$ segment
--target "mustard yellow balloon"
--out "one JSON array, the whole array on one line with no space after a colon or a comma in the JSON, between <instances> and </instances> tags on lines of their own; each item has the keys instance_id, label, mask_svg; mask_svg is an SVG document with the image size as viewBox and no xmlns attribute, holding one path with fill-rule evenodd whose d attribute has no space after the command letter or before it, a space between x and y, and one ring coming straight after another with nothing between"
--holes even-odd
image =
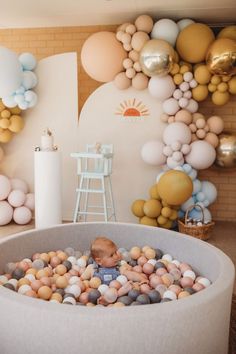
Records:
<instances>
[{"instance_id":1,"label":"mustard yellow balloon","mask_svg":"<svg viewBox=\"0 0 236 354\"><path fill-rule=\"evenodd\" d=\"M204 85L209 83L212 75L211 74L208 69L206 65L199 65L194 72L194 77L196 81L200 84Z\"/></svg>"},{"instance_id":2,"label":"mustard yellow balloon","mask_svg":"<svg viewBox=\"0 0 236 354\"><path fill-rule=\"evenodd\" d=\"M204 101L207 97L209 92L208 89L207 85L200 85L196 86L196 87L192 89L192 93L193 99L194 99L199 102Z\"/></svg>"},{"instance_id":3,"label":"mustard yellow balloon","mask_svg":"<svg viewBox=\"0 0 236 354\"><path fill-rule=\"evenodd\" d=\"M174 75L173 78L174 82L176 85L180 85L183 81L183 75L179 73L178 73Z\"/></svg>"},{"instance_id":4,"label":"mustard yellow balloon","mask_svg":"<svg viewBox=\"0 0 236 354\"><path fill-rule=\"evenodd\" d=\"M160 200L160 196L159 196L157 188L157 184L155 184L150 188L149 192L149 196L150 194L151 199L155 199Z\"/></svg>"},{"instance_id":5,"label":"mustard yellow balloon","mask_svg":"<svg viewBox=\"0 0 236 354\"><path fill-rule=\"evenodd\" d=\"M162 224L161 227L167 229L171 229L173 222L172 221L168 219L166 223Z\"/></svg>"},{"instance_id":6,"label":"mustard yellow balloon","mask_svg":"<svg viewBox=\"0 0 236 354\"><path fill-rule=\"evenodd\" d=\"M170 216L169 217L170 220L173 221L177 219L178 217L178 211L173 209L172 208L172 212Z\"/></svg>"},{"instance_id":7,"label":"mustard yellow balloon","mask_svg":"<svg viewBox=\"0 0 236 354\"><path fill-rule=\"evenodd\" d=\"M140 220L140 224L151 226L155 226L156 227L158 226L157 221L155 218L151 218L147 216L143 216Z\"/></svg>"},{"instance_id":8,"label":"mustard yellow balloon","mask_svg":"<svg viewBox=\"0 0 236 354\"><path fill-rule=\"evenodd\" d=\"M210 27L204 24L200 23L193 23L182 30L179 35L177 39L176 46L178 52L181 58L191 63L199 63L204 61L206 54L207 50L210 45L215 39L214 34Z\"/></svg>"},{"instance_id":9,"label":"mustard yellow balloon","mask_svg":"<svg viewBox=\"0 0 236 354\"><path fill-rule=\"evenodd\" d=\"M1 112L6 108L1 99L0 100L0 112Z\"/></svg>"},{"instance_id":10,"label":"mustard yellow balloon","mask_svg":"<svg viewBox=\"0 0 236 354\"><path fill-rule=\"evenodd\" d=\"M9 108L10 112L13 114L19 115L20 114L22 110L17 106L13 108Z\"/></svg>"},{"instance_id":11,"label":"mustard yellow balloon","mask_svg":"<svg viewBox=\"0 0 236 354\"><path fill-rule=\"evenodd\" d=\"M228 84L226 82L222 82L217 86L217 90L221 92L229 91L228 90Z\"/></svg>"},{"instance_id":12,"label":"mustard yellow balloon","mask_svg":"<svg viewBox=\"0 0 236 354\"><path fill-rule=\"evenodd\" d=\"M217 86L211 83L210 84L209 82L208 87L209 92L213 93L214 92L217 90Z\"/></svg>"},{"instance_id":13,"label":"mustard yellow balloon","mask_svg":"<svg viewBox=\"0 0 236 354\"><path fill-rule=\"evenodd\" d=\"M158 224L161 225L165 224L168 220L168 218L163 216L164 215L160 215L157 219Z\"/></svg>"},{"instance_id":14,"label":"mustard yellow balloon","mask_svg":"<svg viewBox=\"0 0 236 354\"><path fill-rule=\"evenodd\" d=\"M10 123L9 119L5 118L1 118L3 119L0 119L0 126L1 128L6 129L9 127Z\"/></svg>"},{"instance_id":15,"label":"mustard yellow balloon","mask_svg":"<svg viewBox=\"0 0 236 354\"><path fill-rule=\"evenodd\" d=\"M7 130L9 129L4 129L0 134L0 143L7 143L11 140L13 136L11 132L12 131Z\"/></svg>"},{"instance_id":16,"label":"mustard yellow balloon","mask_svg":"<svg viewBox=\"0 0 236 354\"><path fill-rule=\"evenodd\" d=\"M15 133L17 133L21 131L23 129L24 125L24 120L18 115L12 115L9 120L10 120L10 124L8 128L11 131Z\"/></svg>"},{"instance_id":17,"label":"mustard yellow balloon","mask_svg":"<svg viewBox=\"0 0 236 354\"><path fill-rule=\"evenodd\" d=\"M158 191L162 199L166 201L170 205L179 205L183 203L188 199L189 199L192 194L193 188L193 184L191 179L188 175L181 171L171 170L164 173L161 177L158 183Z\"/></svg>"},{"instance_id":18,"label":"mustard yellow balloon","mask_svg":"<svg viewBox=\"0 0 236 354\"><path fill-rule=\"evenodd\" d=\"M144 203L143 210L145 215L151 218L156 218L160 215L162 207L162 206L159 200L154 199L150 199Z\"/></svg>"},{"instance_id":19,"label":"mustard yellow balloon","mask_svg":"<svg viewBox=\"0 0 236 354\"><path fill-rule=\"evenodd\" d=\"M1 118L9 118L11 116L11 112L7 109L4 109L1 113Z\"/></svg>"},{"instance_id":20,"label":"mustard yellow balloon","mask_svg":"<svg viewBox=\"0 0 236 354\"><path fill-rule=\"evenodd\" d=\"M228 38L236 41L236 25L231 25L233 26L228 26L222 29L217 36L217 38Z\"/></svg>"},{"instance_id":21,"label":"mustard yellow balloon","mask_svg":"<svg viewBox=\"0 0 236 354\"><path fill-rule=\"evenodd\" d=\"M228 83L229 91L231 94L236 94L236 76L235 76L233 77L232 77Z\"/></svg>"},{"instance_id":22,"label":"mustard yellow balloon","mask_svg":"<svg viewBox=\"0 0 236 354\"><path fill-rule=\"evenodd\" d=\"M206 56L206 62L207 66L211 73L218 75L231 75L231 76L236 74L236 41L231 39L225 38L219 38L212 43L208 49Z\"/></svg>"},{"instance_id":23,"label":"mustard yellow balloon","mask_svg":"<svg viewBox=\"0 0 236 354\"><path fill-rule=\"evenodd\" d=\"M211 82L213 85L217 85L221 83L221 77L216 75L213 75L211 78Z\"/></svg>"},{"instance_id":24,"label":"mustard yellow balloon","mask_svg":"<svg viewBox=\"0 0 236 354\"><path fill-rule=\"evenodd\" d=\"M143 205L144 207L145 200L140 200L142 199L138 200L137 200L133 202L131 209L134 215L140 218L141 217L145 216L145 214L143 210Z\"/></svg>"},{"instance_id":25,"label":"mustard yellow balloon","mask_svg":"<svg viewBox=\"0 0 236 354\"><path fill-rule=\"evenodd\" d=\"M167 218L169 218L172 213L172 209L169 207L163 207L161 211L161 215Z\"/></svg>"},{"instance_id":26,"label":"mustard yellow balloon","mask_svg":"<svg viewBox=\"0 0 236 354\"><path fill-rule=\"evenodd\" d=\"M225 91L227 92L221 92L217 90L212 94L212 95L211 99L214 104L219 106L224 105L229 101L230 97L230 96L229 92Z\"/></svg>"}]
</instances>

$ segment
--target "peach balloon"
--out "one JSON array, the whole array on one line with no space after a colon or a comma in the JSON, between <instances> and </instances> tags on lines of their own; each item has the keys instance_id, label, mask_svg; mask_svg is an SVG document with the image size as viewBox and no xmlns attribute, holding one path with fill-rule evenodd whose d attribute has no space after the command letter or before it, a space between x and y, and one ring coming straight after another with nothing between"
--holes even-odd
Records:
<instances>
[{"instance_id":1,"label":"peach balloon","mask_svg":"<svg viewBox=\"0 0 236 354\"><path fill-rule=\"evenodd\" d=\"M85 42L82 48L81 55L81 62L84 69L89 76L95 80L102 82L108 82L113 80L116 75L123 69L123 60L128 56L122 45L116 38L115 33L111 32L102 31L91 35Z\"/></svg>"},{"instance_id":2,"label":"peach balloon","mask_svg":"<svg viewBox=\"0 0 236 354\"><path fill-rule=\"evenodd\" d=\"M209 132L206 135L206 136L204 140L211 144L215 149L217 147L219 143L219 139L215 133Z\"/></svg>"},{"instance_id":3,"label":"peach balloon","mask_svg":"<svg viewBox=\"0 0 236 354\"><path fill-rule=\"evenodd\" d=\"M147 33L141 31L137 31L132 37L131 44L132 48L138 52L140 52L146 42L150 40L150 39Z\"/></svg>"},{"instance_id":4,"label":"peach balloon","mask_svg":"<svg viewBox=\"0 0 236 354\"><path fill-rule=\"evenodd\" d=\"M175 117L175 121L178 122L182 122L186 124L187 125L189 125L192 121L192 115L188 110L182 109L176 113Z\"/></svg>"},{"instance_id":5,"label":"peach balloon","mask_svg":"<svg viewBox=\"0 0 236 354\"><path fill-rule=\"evenodd\" d=\"M4 156L4 151L0 146L0 162L1 162Z\"/></svg>"},{"instance_id":6,"label":"peach balloon","mask_svg":"<svg viewBox=\"0 0 236 354\"><path fill-rule=\"evenodd\" d=\"M221 118L217 116L211 116L207 121L207 123L209 127L210 132L217 134L219 134L223 131L224 127L224 123L222 119L223 118Z\"/></svg>"},{"instance_id":7,"label":"peach balloon","mask_svg":"<svg viewBox=\"0 0 236 354\"><path fill-rule=\"evenodd\" d=\"M127 88L131 86L131 80L126 76L125 72L121 72L115 76L114 83L117 88L121 90L127 89Z\"/></svg>"},{"instance_id":8,"label":"peach balloon","mask_svg":"<svg viewBox=\"0 0 236 354\"><path fill-rule=\"evenodd\" d=\"M138 31L142 31L148 33L150 33L152 31L153 25L153 20L150 16L146 15L139 15L135 21L135 25Z\"/></svg>"},{"instance_id":9,"label":"peach balloon","mask_svg":"<svg viewBox=\"0 0 236 354\"><path fill-rule=\"evenodd\" d=\"M132 80L132 84L133 88L137 89L138 90L143 90L147 88L148 86L149 79L148 78L145 74L141 73L137 73L133 79Z\"/></svg>"}]
</instances>

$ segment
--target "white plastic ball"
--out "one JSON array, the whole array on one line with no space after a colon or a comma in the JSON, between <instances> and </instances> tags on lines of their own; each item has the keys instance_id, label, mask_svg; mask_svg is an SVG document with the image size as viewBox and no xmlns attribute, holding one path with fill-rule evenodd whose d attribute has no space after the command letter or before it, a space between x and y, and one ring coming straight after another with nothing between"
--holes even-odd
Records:
<instances>
[{"instance_id":1,"label":"white plastic ball","mask_svg":"<svg viewBox=\"0 0 236 354\"><path fill-rule=\"evenodd\" d=\"M167 261L170 262L174 259L173 258L170 254L164 254L162 257L162 259Z\"/></svg>"},{"instance_id":2,"label":"white plastic ball","mask_svg":"<svg viewBox=\"0 0 236 354\"><path fill-rule=\"evenodd\" d=\"M98 288L98 290L101 294L102 296L109 288L109 286L105 284L101 284Z\"/></svg>"},{"instance_id":3,"label":"white plastic ball","mask_svg":"<svg viewBox=\"0 0 236 354\"><path fill-rule=\"evenodd\" d=\"M6 199L8 196L11 190L11 184L9 178L3 175L0 175L0 201Z\"/></svg>"},{"instance_id":4,"label":"white plastic ball","mask_svg":"<svg viewBox=\"0 0 236 354\"><path fill-rule=\"evenodd\" d=\"M163 297L163 298L167 298L172 300L176 300L177 298L177 297L176 293L170 290L168 290L164 292Z\"/></svg>"},{"instance_id":5,"label":"white plastic ball","mask_svg":"<svg viewBox=\"0 0 236 354\"><path fill-rule=\"evenodd\" d=\"M189 277L194 281L196 278L196 274L191 270L187 270L183 273L183 277Z\"/></svg>"},{"instance_id":6,"label":"white plastic ball","mask_svg":"<svg viewBox=\"0 0 236 354\"><path fill-rule=\"evenodd\" d=\"M31 210L24 206L22 206L14 209L13 216L13 220L18 224L23 225L27 224L31 221L32 217L32 213Z\"/></svg>"},{"instance_id":7,"label":"white plastic ball","mask_svg":"<svg viewBox=\"0 0 236 354\"><path fill-rule=\"evenodd\" d=\"M79 258L77 261L77 265L82 268L86 267L86 260L83 258Z\"/></svg>"},{"instance_id":8,"label":"white plastic ball","mask_svg":"<svg viewBox=\"0 0 236 354\"><path fill-rule=\"evenodd\" d=\"M205 287L207 287L211 285L211 284L210 280L204 277L203 277L199 279L198 282L199 283L203 285Z\"/></svg>"},{"instance_id":9,"label":"white plastic ball","mask_svg":"<svg viewBox=\"0 0 236 354\"><path fill-rule=\"evenodd\" d=\"M2 226L8 224L12 219L13 213L13 209L11 205L6 201L0 201L0 226Z\"/></svg>"},{"instance_id":10,"label":"white plastic ball","mask_svg":"<svg viewBox=\"0 0 236 354\"><path fill-rule=\"evenodd\" d=\"M21 190L16 190L18 189L11 191L8 196L8 200L9 204L13 206L14 207L19 207L23 205L25 201L26 197L25 193Z\"/></svg>"}]
</instances>

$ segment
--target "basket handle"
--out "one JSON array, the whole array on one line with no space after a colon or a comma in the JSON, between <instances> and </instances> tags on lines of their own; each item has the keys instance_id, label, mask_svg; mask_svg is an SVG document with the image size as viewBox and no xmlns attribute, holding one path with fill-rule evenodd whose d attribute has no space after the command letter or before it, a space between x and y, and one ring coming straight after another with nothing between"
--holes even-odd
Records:
<instances>
[{"instance_id":1,"label":"basket handle","mask_svg":"<svg viewBox=\"0 0 236 354\"><path fill-rule=\"evenodd\" d=\"M198 204L194 204L194 205L189 206L186 211L185 216L185 224L187 224L188 214L192 209L198 207L200 209L202 216L201 220L204 224L205 221L204 216L204 212L202 206Z\"/></svg>"}]
</instances>

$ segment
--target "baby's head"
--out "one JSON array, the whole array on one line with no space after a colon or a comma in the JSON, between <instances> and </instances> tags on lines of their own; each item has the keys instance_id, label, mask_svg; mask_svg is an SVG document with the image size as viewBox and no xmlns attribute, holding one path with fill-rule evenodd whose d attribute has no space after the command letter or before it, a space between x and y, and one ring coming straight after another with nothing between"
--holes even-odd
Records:
<instances>
[{"instance_id":1,"label":"baby's head","mask_svg":"<svg viewBox=\"0 0 236 354\"><path fill-rule=\"evenodd\" d=\"M105 237L98 237L92 242L91 247L91 255L98 265L108 268L115 267L120 259L121 259L121 256L117 249L117 247L113 241Z\"/></svg>"}]
</instances>

